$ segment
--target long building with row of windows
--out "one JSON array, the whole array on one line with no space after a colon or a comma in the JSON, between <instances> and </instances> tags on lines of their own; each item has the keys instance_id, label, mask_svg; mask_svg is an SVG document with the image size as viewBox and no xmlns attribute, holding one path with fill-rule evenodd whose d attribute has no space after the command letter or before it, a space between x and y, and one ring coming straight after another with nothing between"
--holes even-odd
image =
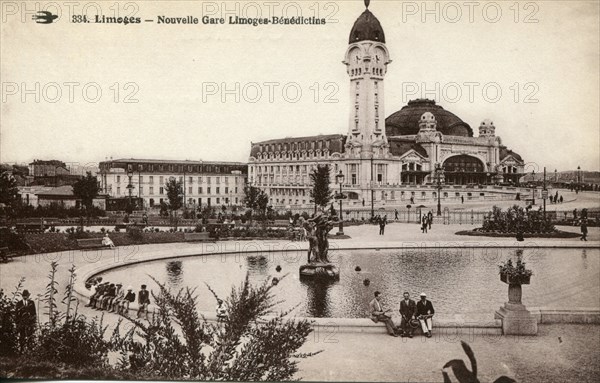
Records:
<instances>
[{"instance_id":1,"label":"long building with row of windows","mask_svg":"<svg viewBox=\"0 0 600 383\"><path fill-rule=\"evenodd\" d=\"M169 180L177 180L182 183L184 203L189 207L242 205L245 184L247 180L247 165L243 163L231 162L183 161L143 159L111 159L100 163L97 175L102 193L112 198L122 198L131 196L143 199L144 208L158 206L163 202L168 202L166 185Z\"/></svg>"},{"instance_id":2,"label":"long building with row of windows","mask_svg":"<svg viewBox=\"0 0 600 383\"><path fill-rule=\"evenodd\" d=\"M332 187L337 188L335 175L343 175L343 187L351 205L376 203L401 204L404 200L436 198L438 178L445 185L444 198L513 198L520 190L514 187L524 174L524 162L520 155L507 148L496 134L496 127L491 119L482 119L476 137L470 125L432 100L424 99L412 100L400 110L385 118L384 80L391 60L385 41L385 35L379 21L367 8L354 23L343 63L350 81L349 92L350 109L347 134L337 134L276 139L251 144L248 173L249 183L265 190L270 195L273 206L299 205L310 206L310 171L320 164L328 164L332 171Z\"/></svg>"}]
</instances>

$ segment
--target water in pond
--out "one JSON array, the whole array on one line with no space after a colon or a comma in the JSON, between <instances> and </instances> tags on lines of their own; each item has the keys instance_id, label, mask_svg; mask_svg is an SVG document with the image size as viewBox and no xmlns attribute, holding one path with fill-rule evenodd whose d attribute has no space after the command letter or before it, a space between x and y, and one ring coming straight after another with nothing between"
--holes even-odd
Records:
<instances>
[{"instance_id":1,"label":"water in pond","mask_svg":"<svg viewBox=\"0 0 600 383\"><path fill-rule=\"evenodd\" d=\"M295 313L300 316L323 317L364 317L375 290L382 291L385 303L396 311L403 292L408 290L416 300L420 292L426 292L439 315L453 315L458 313L490 315L507 300L507 285L499 280L497 264L511 257L515 259L515 249L430 249L404 250L367 250L335 251L331 260L339 266L341 273L339 281L322 284L298 279L298 268L305 258L297 254L277 253L200 256L148 262L112 270L102 274L105 281L122 282L124 286L133 285L136 290L144 283L157 292L157 287L147 275L153 276L175 291L185 286L197 288L199 311L214 311L215 301L205 284L209 285L221 296L227 296L232 286L238 286L248 272L251 282L258 283L288 274L274 289L277 299L283 301L279 307L283 309L298 305ZM530 285L523 286L523 302L530 307L564 308L600 308L600 249L536 249L524 251L521 256L534 273ZM371 284L365 285L364 279L369 279ZM354 271L357 265L361 271Z\"/></svg>"}]
</instances>

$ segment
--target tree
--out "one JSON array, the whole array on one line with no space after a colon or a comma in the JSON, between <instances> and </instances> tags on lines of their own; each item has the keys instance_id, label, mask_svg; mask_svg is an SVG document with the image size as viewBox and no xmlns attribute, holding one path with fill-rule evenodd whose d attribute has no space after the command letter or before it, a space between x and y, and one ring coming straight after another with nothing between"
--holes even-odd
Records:
<instances>
[{"instance_id":1,"label":"tree","mask_svg":"<svg viewBox=\"0 0 600 383\"><path fill-rule=\"evenodd\" d=\"M4 204L8 207L13 209L16 208L20 201L18 191L16 180L7 172L3 172L0 176L0 203Z\"/></svg>"},{"instance_id":2,"label":"tree","mask_svg":"<svg viewBox=\"0 0 600 383\"><path fill-rule=\"evenodd\" d=\"M313 184L313 187L310 193L311 197L316 205L324 208L332 199L332 193L330 189L330 169L328 165L319 165L310 173L310 178Z\"/></svg>"},{"instance_id":3,"label":"tree","mask_svg":"<svg viewBox=\"0 0 600 383\"><path fill-rule=\"evenodd\" d=\"M181 182L174 179L170 179L166 184L167 197L169 202L168 203L169 208L171 211L175 211L181 208L183 204L183 188Z\"/></svg>"},{"instance_id":4,"label":"tree","mask_svg":"<svg viewBox=\"0 0 600 383\"><path fill-rule=\"evenodd\" d=\"M246 207L252 209L259 217L263 219L266 217L266 213L269 201L269 196L262 190L256 187L248 185L249 186L244 187L244 192L245 196L243 202Z\"/></svg>"},{"instance_id":5,"label":"tree","mask_svg":"<svg viewBox=\"0 0 600 383\"><path fill-rule=\"evenodd\" d=\"M183 203L183 190L182 183L174 179L170 179L166 184L167 197L169 201L168 204L169 209L171 212L171 223L175 230L177 229L177 225L178 221L177 216L177 211L182 207Z\"/></svg>"},{"instance_id":6,"label":"tree","mask_svg":"<svg viewBox=\"0 0 600 383\"><path fill-rule=\"evenodd\" d=\"M89 211L92 209L93 203L93 199L99 195L100 189L97 179L90 173L92 172L87 172L85 177L79 180L73 184L73 193L77 199L80 199L83 206Z\"/></svg>"}]
</instances>

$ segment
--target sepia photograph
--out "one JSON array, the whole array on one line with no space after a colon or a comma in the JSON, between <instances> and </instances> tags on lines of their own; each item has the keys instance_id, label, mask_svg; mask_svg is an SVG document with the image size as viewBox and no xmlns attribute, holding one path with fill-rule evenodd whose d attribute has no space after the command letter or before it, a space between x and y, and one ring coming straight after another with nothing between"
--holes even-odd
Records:
<instances>
[{"instance_id":1,"label":"sepia photograph","mask_svg":"<svg viewBox=\"0 0 600 383\"><path fill-rule=\"evenodd\" d=\"M479 1L395 0L0 0L0 379L18 381L238 381L507 383L596 382L600 379L600 5L597 0L483 0Z\"/></svg>"}]
</instances>

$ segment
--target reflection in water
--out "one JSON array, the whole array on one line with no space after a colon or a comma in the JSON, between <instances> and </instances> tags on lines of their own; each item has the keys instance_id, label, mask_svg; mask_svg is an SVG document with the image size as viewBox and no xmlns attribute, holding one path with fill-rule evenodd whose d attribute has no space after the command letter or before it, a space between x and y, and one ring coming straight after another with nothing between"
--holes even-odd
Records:
<instances>
[{"instance_id":1,"label":"reflection in water","mask_svg":"<svg viewBox=\"0 0 600 383\"><path fill-rule=\"evenodd\" d=\"M179 287L183 280L183 276L182 261L170 261L166 263L167 279L168 277L167 284L170 287Z\"/></svg>"},{"instance_id":2,"label":"reflection in water","mask_svg":"<svg viewBox=\"0 0 600 383\"><path fill-rule=\"evenodd\" d=\"M588 269L587 249L582 249L582 252L581 257L583 261L583 269Z\"/></svg>"},{"instance_id":3,"label":"reflection in water","mask_svg":"<svg viewBox=\"0 0 600 383\"><path fill-rule=\"evenodd\" d=\"M268 259L264 256L259 256L251 255L246 258L248 266L248 271L254 274L261 274L267 271L269 264Z\"/></svg>"},{"instance_id":4,"label":"reflection in water","mask_svg":"<svg viewBox=\"0 0 600 383\"><path fill-rule=\"evenodd\" d=\"M307 292L306 309L307 316L316 317L330 317L330 308L331 306L329 296L329 290L335 282L326 280L300 280L301 284L305 287Z\"/></svg>"}]
</instances>

